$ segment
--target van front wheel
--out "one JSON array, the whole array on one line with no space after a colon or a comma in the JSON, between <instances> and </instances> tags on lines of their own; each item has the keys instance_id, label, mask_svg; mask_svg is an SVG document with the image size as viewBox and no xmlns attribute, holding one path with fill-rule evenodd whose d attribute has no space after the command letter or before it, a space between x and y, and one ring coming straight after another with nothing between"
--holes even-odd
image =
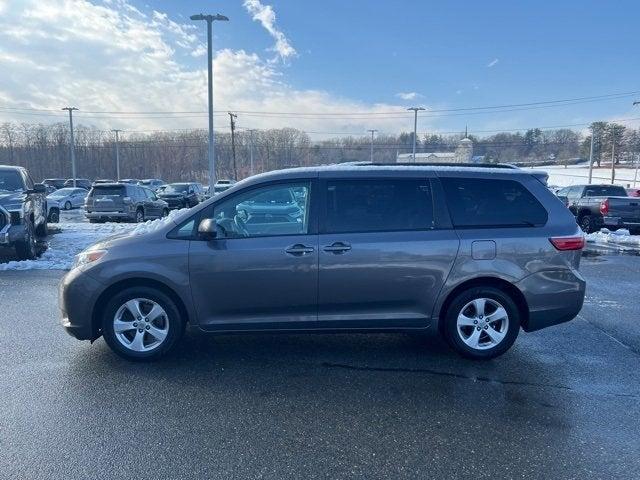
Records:
<instances>
[{"instance_id":1,"label":"van front wheel","mask_svg":"<svg viewBox=\"0 0 640 480\"><path fill-rule=\"evenodd\" d=\"M520 328L520 313L515 303L509 295L499 289L491 287L476 287L462 292L456 296L450 304L445 314L443 332L446 340L455 351L465 357L473 359L489 359L494 358L506 352L514 343Z\"/></svg>"},{"instance_id":2,"label":"van front wheel","mask_svg":"<svg viewBox=\"0 0 640 480\"><path fill-rule=\"evenodd\" d=\"M102 326L103 336L107 344L119 355L127 359L137 361L145 361L154 360L166 354L177 342L181 338L185 328L185 324L173 300L162 292L153 288L145 287L132 287L116 293L107 303L103 316Z\"/></svg>"}]
</instances>

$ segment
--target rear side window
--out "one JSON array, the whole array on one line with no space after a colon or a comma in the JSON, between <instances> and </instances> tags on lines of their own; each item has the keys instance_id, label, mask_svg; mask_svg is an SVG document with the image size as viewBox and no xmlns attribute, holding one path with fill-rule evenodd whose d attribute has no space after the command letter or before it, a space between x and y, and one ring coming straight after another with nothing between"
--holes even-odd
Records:
<instances>
[{"instance_id":1,"label":"rear side window","mask_svg":"<svg viewBox=\"0 0 640 480\"><path fill-rule=\"evenodd\" d=\"M424 230L434 228L433 203L429 179L402 179L382 180L356 179L327 181L326 232L333 233L391 231Z\"/></svg>"},{"instance_id":2,"label":"rear side window","mask_svg":"<svg viewBox=\"0 0 640 480\"><path fill-rule=\"evenodd\" d=\"M547 222L547 212L537 199L520 182L509 180L461 178L441 178L453 224L456 228L475 228L541 226Z\"/></svg>"},{"instance_id":3,"label":"rear side window","mask_svg":"<svg viewBox=\"0 0 640 480\"><path fill-rule=\"evenodd\" d=\"M628 196L626 190L621 186L610 185L612 186L590 186L586 187L585 192L585 197L616 196Z\"/></svg>"},{"instance_id":4,"label":"rear side window","mask_svg":"<svg viewBox=\"0 0 640 480\"><path fill-rule=\"evenodd\" d=\"M91 195L94 197L105 197L124 196L125 188L122 186L94 186Z\"/></svg>"}]
</instances>

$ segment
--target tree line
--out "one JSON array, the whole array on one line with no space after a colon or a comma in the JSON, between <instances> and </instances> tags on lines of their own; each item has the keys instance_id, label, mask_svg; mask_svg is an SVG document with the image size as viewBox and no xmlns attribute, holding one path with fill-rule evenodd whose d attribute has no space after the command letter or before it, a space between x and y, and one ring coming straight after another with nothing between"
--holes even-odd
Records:
<instances>
[{"instance_id":1,"label":"tree line","mask_svg":"<svg viewBox=\"0 0 640 480\"><path fill-rule=\"evenodd\" d=\"M217 178L244 178L248 175L291 166L305 166L356 161L368 161L370 157L370 136L351 136L313 141L306 132L292 128L235 132L235 154L230 134L216 132ZM161 178L167 181L183 181L190 180L206 182L208 173L207 153L208 139L206 130L131 132L122 135L119 145L121 178ZM562 128L551 130L531 129L524 132L503 132L483 137L468 135L474 144L474 155L489 163L562 163L575 158L589 158L592 137L570 129ZM0 164L20 165L27 167L35 179L71 177L68 124L50 124L5 123L0 126ZM80 125L73 130L78 178L111 179L116 177L115 140L112 132ZM594 122L589 129L594 133L593 160L598 165L610 162L614 144L616 163L632 160L640 155L640 129L631 129L616 123ZM413 132L395 135L383 134L374 139L373 161L381 163L394 163L398 154L412 152ZM434 134L422 134L416 141L417 152L453 151L464 134Z\"/></svg>"}]
</instances>

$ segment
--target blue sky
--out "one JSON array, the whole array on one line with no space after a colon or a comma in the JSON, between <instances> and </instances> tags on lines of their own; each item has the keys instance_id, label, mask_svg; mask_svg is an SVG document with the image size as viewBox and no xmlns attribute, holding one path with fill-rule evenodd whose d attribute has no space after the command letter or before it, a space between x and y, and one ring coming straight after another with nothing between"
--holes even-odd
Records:
<instances>
[{"instance_id":1,"label":"blue sky","mask_svg":"<svg viewBox=\"0 0 640 480\"><path fill-rule=\"evenodd\" d=\"M605 2L598 1L526 2L502 1L464 2L328 0L317 2L294 0L253 0L259 9L270 8L276 19L270 24L296 54L279 55L274 50L275 35L252 16L256 13L241 0L197 1L112 0L104 2L96 0L88 3L115 11L120 15L130 15L128 7L136 7L144 27L157 32L172 51L162 68L158 67L156 82L162 84L162 75L188 82L180 88L197 90L207 58L196 54L197 44L205 41L203 23L194 29L188 15L199 12L220 12L230 17L230 22L215 24L215 51L227 55L217 59L216 88L220 107L252 110L305 111L395 111L416 103L432 109L449 109L584 97L640 90L640 66L637 46L640 42L640 2L627 1ZM476 115L441 116L422 119L420 130L459 131L468 123L470 130L505 129L580 123L600 119L640 117L640 108L632 109L630 97L550 108ZM78 96L86 110L115 109L132 101L118 101L118 91L108 92L109 102L99 99L95 91ZM331 122L307 119L303 127L330 130L361 131L369 122L363 120ZM154 16L154 11L198 39L188 41L190 48L176 48L172 42L179 41L171 28L144 20ZM81 77L88 74L78 66L89 52L74 52L78 46L68 42L52 53L70 59ZM243 118L239 122L262 128L296 123L291 119ZM410 129L412 124L403 117L373 125L387 130ZM140 109L161 108L165 93L157 93L157 101L137 102ZM54 10L74 0L41 0ZM94 55L106 55L106 45L96 42ZM21 92L5 90L4 96L19 101ZM185 123L166 120L151 122L164 126ZM19 25L22 18L32 19L24 11L15 13ZM25 51L37 55L38 45L32 44ZM185 98L178 100L186 108L193 108ZM0 68L2 59L2 37L0 33ZM260 78L253 88L249 85L256 76ZM64 15L48 21L64 21ZM171 62L178 65L178 74L173 69ZM63 102L64 90L57 96Z\"/></svg>"}]
</instances>

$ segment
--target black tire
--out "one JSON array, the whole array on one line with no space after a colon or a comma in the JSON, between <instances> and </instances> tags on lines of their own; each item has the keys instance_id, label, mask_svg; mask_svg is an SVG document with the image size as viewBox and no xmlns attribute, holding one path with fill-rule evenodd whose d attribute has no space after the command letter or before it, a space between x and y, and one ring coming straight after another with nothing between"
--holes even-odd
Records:
<instances>
[{"instance_id":1,"label":"black tire","mask_svg":"<svg viewBox=\"0 0 640 480\"><path fill-rule=\"evenodd\" d=\"M579 225L582 230L586 233L592 233L594 230L594 221L593 216L589 215L583 215L580 219L579 221Z\"/></svg>"},{"instance_id":2,"label":"black tire","mask_svg":"<svg viewBox=\"0 0 640 480\"><path fill-rule=\"evenodd\" d=\"M460 355L467 358L479 360L488 360L503 354L513 345L519 333L521 322L519 309L511 297L503 291L494 287L475 287L459 293L449 305L443 319L442 332L449 345ZM465 343L458 331L458 315L463 312L463 308L475 299L481 298L489 299L498 303L506 310L508 321L505 327L504 338L498 343L492 347L480 349L473 348ZM480 331L480 339L490 337L479 327L470 326L464 329L470 328L472 332L475 327Z\"/></svg>"},{"instance_id":3,"label":"black tire","mask_svg":"<svg viewBox=\"0 0 640 480\"><path fill-rule=\"evenodd\" d=\"M66 201L64 204L64 210L70 210L72 209L72 205L70 201Z\"/></svg>"},{"instance_id":4,"label":"black tire","mask_svg":"<svg viewBox=\"0 0 640 480\"><path fill-rule=\"evenodd\" d=\"M47 237L48 235L48 230L47 219L44 219L41 225L37 227L35 231L37 237L42 239Z\"/></svg>"},{"instance_id":5,"label":"black tire","mask_svg":"<svg viewBox=\"0 0 640 480\"><path fill-rule=\"evenodd\" d=\"M116 293L107 301L102 320L102 331L105 341L114 352L125 359L133 361L151 361L156 360L169 352L181 338L185 329L185 322L181 317L177 307L172 299L159 290L148 287L131 287ZM119 309L128 301L137 298L142 298L150 300L160 305L166 313L166 321L168 321L168 332L163 342L152 350L145 352L133 351L122 344L114 332L114 318Z\"/></svg>"},{"instance_id":6,"label":"black tire","mask_svg":"<svg viewBox=\"0 0 640 480\"><path fill-rule=\"evenodd\" d=\"M60 215L59 209L55 208L57 209L53 209L49 212L48 221L50 223L59 223Z\"/></svg>"},{"instance_id":7,"label":"black tire","mask_svg":"<svg viewBox=\"0 0 640 480\"><path fill-rule=\"evenodd\" d=\"M144 210L142 208L138 208L136 211L136 213L134 221L136 223L143 223L145 220Z\"/></svg>"},{"instance_id":8,"label":"black tire","mask_svg":"<svg viewBox=\"0 0 640 480\"><path fill-rule=\"evenodd\" d=\"M32 224L30 220L25 220L25 239L22 241L16 242L15 247L16 253L19 260L35 260L37 257L37 247L34 229Z\"/></svg>"}]
</instances>

